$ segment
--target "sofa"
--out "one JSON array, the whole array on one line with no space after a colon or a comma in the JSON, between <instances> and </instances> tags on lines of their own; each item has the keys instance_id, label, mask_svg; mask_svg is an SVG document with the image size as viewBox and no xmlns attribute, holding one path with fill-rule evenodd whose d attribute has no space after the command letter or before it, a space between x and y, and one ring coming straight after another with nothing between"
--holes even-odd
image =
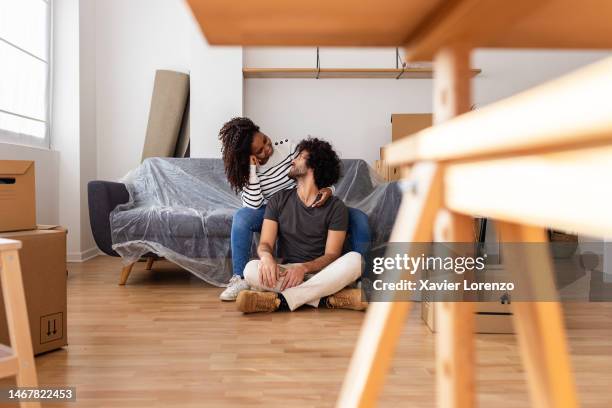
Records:
<instances>
[{"instance_id":1,"label":"sofa","mask_svg":"<svg viewBox=\"0 0 612 408\"><path fill-rule=\"evenodd\" d=\"M90 223L95 241L101 251L110 256L120 256L125 260L119 283L124 285L135 262L144 257L148 260L146 269L151 269L155 260L163 257L185 268L209 283L220 286L224 285L231 276L231 257L229 242L233 214L241 205L240 199L226 180L221 159L198 158L177 159L173 158L149 158L119 182L95 180L88 183L88 192ZM388 240L401 199L401 195L397 183L384 183L364 160L342 159L343 174L336 186L336 196L344 200L347 205L363 210L368 216L372 234L372 245L380 245Z\"/></svg>"}]
</instances>

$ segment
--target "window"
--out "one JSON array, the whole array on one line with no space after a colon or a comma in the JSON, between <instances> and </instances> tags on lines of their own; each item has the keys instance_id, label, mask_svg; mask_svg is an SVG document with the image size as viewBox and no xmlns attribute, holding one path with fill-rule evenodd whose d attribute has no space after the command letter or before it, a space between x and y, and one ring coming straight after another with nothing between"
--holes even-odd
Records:
<instances>
[{"instance_id":1,"label":"window","mask_svg":"<svg viewBox=\"0 0 612 408\"><path fill-rule=\"evenodd\" d=\"M45 147L49 148L50 54L51 30L51 0L0 0L0 142L7 142Z\"/></svg>"}]
</instances>

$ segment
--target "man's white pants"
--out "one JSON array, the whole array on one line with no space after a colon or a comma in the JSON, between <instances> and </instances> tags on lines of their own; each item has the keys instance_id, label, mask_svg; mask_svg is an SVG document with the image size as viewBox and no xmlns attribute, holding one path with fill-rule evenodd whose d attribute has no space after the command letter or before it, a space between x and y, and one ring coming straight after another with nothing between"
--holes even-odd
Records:
<instances>
[{"instance_id":1,"label":"man's white pants","mask_svg":"<svg viewBox=\"0 0 612 408\"><path fill-rule=\"evenodd\" d=\"M259 268L260 260L252 260L247 263L244 272L244 277L249 286L255 290L270 291L280 293L284 296L291 311L292 311L305 304L317 307L321 298L336 293L355 281L360 277L361 271L361 255L356 252L350 252L337 259L322 270L311 276L301 284L295 287L289 288L282 291L280 289L285 277L279 277L274 288L265 287L260 283ZM291 264L286 264L285 268Z\"/></svg>"}]
</instances>

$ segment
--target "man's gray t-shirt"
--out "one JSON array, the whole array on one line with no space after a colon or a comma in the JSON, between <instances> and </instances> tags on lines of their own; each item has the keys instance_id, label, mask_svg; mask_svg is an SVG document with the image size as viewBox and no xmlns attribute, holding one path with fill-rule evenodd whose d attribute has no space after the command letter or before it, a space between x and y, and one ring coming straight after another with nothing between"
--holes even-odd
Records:
<instances>
[{"instance_id":1,"label":"man's gray t-shirt","mask_svg":"<svg viewBox=\"0 0 612 408\"><path fill-rule=\"evenodd\" d=\"M348 225L348 209L342 201L334 196L330 197L321 208L306 207L297 194L297 189L279 191L271 197L266 207L264 218L278 222L278 255L282 258L284 263L299 263L311 261L323 255L325 251L328 230L341 231L347 231Z\"/></svg>"}]
</instances>

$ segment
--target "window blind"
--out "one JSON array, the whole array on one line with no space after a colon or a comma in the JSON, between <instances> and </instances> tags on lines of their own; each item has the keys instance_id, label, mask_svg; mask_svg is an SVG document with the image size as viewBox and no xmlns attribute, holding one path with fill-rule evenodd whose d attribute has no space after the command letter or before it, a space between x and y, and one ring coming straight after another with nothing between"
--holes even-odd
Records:
<instances>
[{"instance_id":1,"label":"window blind","mask_svg":"<svg viewBox=\"0 0 612 408\"><path fill-rule=\"evenodd\" d=\"M49 147L50 55L51 33L51 2L44 0L0 0L0 142L4 142Z\"/></svg>"}]
</instances>

